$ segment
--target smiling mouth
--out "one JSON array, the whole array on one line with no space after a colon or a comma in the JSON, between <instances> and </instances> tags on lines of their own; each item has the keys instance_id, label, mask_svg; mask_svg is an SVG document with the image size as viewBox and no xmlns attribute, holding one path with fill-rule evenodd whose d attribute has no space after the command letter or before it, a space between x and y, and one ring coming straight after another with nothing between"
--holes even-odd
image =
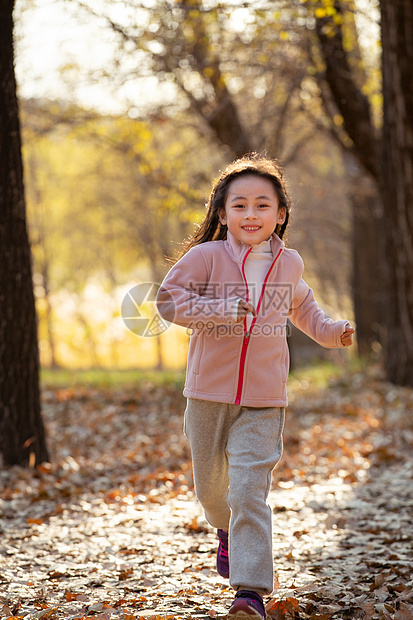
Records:
<instances>
[{"instance_id":1,"label":"smiling mouth","mask_svg":"<svg viewBox=\"0 0 413 620\"><path fill-rule=\"evenodd\" d=\"M253 227L251 226L243 226L242 228L243 230L253 232L258 230L262 227L258 226Z\"/></svg>"}]
</instances>

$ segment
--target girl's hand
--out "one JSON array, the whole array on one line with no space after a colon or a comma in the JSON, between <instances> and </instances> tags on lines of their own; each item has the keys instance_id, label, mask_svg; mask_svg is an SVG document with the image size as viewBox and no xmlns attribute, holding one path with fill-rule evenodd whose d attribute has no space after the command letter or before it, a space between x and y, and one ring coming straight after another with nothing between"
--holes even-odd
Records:
<instances>
[{"instance_id":1,"label":"girl's hand","mask_svg":"<svg viewBox=\"0 0 413 620\"><path fill-rule=\"evenodd\" d=\"M238 303L238 307L237 322L242 322L245 317L248 313L251 313L255 318L257 315L256 311L253 305L241 299Z\"/></svg>"},{"instance_id":2,"label":"girl's hand","mask_svg":"<svg viewBox=\"0 0 413 620\"><path fill-rule=\"evenodd\" d=\"M352 345L353 342L352 335L355 331L351 326L352 325L348 324L347 323L345 332L341 335L341 343L346 347Z\"/></svg>"}]
</instances>

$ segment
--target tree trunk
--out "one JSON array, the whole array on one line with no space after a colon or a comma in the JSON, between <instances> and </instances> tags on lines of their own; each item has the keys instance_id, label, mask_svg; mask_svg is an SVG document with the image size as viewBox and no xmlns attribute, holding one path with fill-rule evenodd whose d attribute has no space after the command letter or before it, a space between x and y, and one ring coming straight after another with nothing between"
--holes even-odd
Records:
<instances>
[{"instance_id":1,"label":"tree trunk","mask_svg":"<svg viewBox=\"0 0 413 620\"><path fill-rule=\"evenodd\" d=\"M50 368L54 369L58 369L60 366L57 361L56 352L56 348L53 325L53 309L50 296L49 271L49 267L48 258L45 257L42 267L42 274L44 293L44 299L46 307L46 317L47 331L50 353Z\"/></svg>"},{"instance_id":2,"label":"tree trunk","mask_svg":"<svg viewBox=\"0 0 413 620\"><path fill-rule=\"evenodd\" d=\"M385 350L385 368L387 379L396 384L413 386L413 82L412 78L413 56L413 0L381 0L383 64L383 145L383 190L387 237L387 260L388 270L386 307L387 325L387 340Z\"/></svg>"},{"instance_id":3,"label":"tree trunk","mask_svg":"<svg viewBox=\"0 0 413 620\"><path fill-rule=\"evenodd\" d=\"M155 339L156 349L156 357L157 361L156 364L156 369L160 371L164 369L163 348L162 343L163 343L161 335L157 335Z\"/></svg>"},{"instance_id":4,"label":"tree trunk","mask_svg":"<svg viewBox=\"0 0 413 620\"><path fill-rule=\"evenodd\" d=\"M50 292L50 279L49 275L51 262L48 246L46 226L48 218L42 212L41 206L43 200L43 196L38 183L38 163L34 154L31 154L27 161L25 172L26 172L26 188L28 183L32 190L33 213L31 219L32 228L29 231L32 249L37 245L39 250L37 264L37 268L42 278L42 283L44 291L43 301L45 302L45 310L47 332L50 355L50 362L49 367L55 369L59 368L56 357L56 349L53 326L53 311ZM36 261L33 266L36 272Z\"/></svg>"},{"instance_id":5,"label":"tree trunk","mask_svg":"<svg viewBox=\"0 0 413 620\"><path fill-rule=\"evenodd\" d=\"M84 313L78 308L76 315L78 322L82 325L84 332L85 339L87 343L89 352L92 360L92 365L95 369L103 367L99 358L98 349L98 344L95 337L93 332L92 323L88 321Z\"/></svg>"},{"instance_id":6,"label":"tree trunk","mask_svg":"<svg viewBox=\"0 0 413 620\"><path fill-rule=\"evenodd\" d=\"M158 285L163 281L164 273L162 267L160 267L161 263L160 259L157 260L154 254L150 254L149 259L151 268L152 282ZM164 360L163 341L162 334L160 334L155 337L156 357L156 369L160 371L164 370L165 366ZM166 255L166 251L159 253L161 257Z\"/></svg>"},{"instance_id":7,"label":"tree trunk","mask_svg":"<svg viewBox=\"0 0 413 620\"><path fill-rule=\"evenodd\" d=\"M187 95L194 109L206 122L220 143L229 147L236 157L241 157L252 150L252 142L243 127L239 117L239 112L229 91L220 67L220 58L211 51L211 41L206 22L205 14L201 9L201 3L197 0L182 0L181 4L187 8L187 18L180 28L190 28L192 35L191 55L194 60L194 68L209 91L208 85L214 92L214 97L212 102L208 96L197 98L187 90L179 78L176 69L174 72L177 82ZM187 45L189 40L185 37Z\"/></svg>"},{"instance_id":8,"label":"tree trunk","mask_svg":"<svg viewBox=\"0 0 413 620\"><path fill-rule=\"evenodd\" d=\"M27 233L18 109L14 71L13 44L13 0L0 0L0 450L6 465L21 464L33 466L48 459L44 429L41 417L39 379L39 362L35 305L33 292L30 247Z\"/></svg>"},{"instance_id":9,"label":"tree trunk","mask_svg":"<svg viewBox=\"0 0 413 620\"><path fill-rule=\"evenodd\" d=\"M359 87L350 64L342 30L340 26L334 25L334 21L330 16L316 19L316 30L325 65L325 73L324 77L336 106L343 118L345 130L353 142L354 146L353 152L365 169L377 180L380 176L380 140L372 122L369 100ZM342 13L341 3L337 0L333 3L339 17Z\"/></svg>"},{"instance_id":10,"label":"tree trunk","mask_svg":"<svg viewBox=\"0 0 413 620\"><path fill-rule=\"evenodd\" d=\"M349 197L352 207L352 297L357 329L357 344L359 356L367 358L380 358L380 348L383 344L383 328L385 321L384 298L385 294L383 260L385 256L385 236L383 206L377 191L377 187L365 173L359 171L350 175L352 190Z\"/></svg>"},{"instance_id":11,"label":"tree trunk","mask_svg":"<svg viewBox=\"0 0 413 620\"><path fill-rule=\"evenodd\" d=\"M352 293L354 313L357 330L358 354L364 356L369 356L378 340L382 345L383 317L383 274L378 273L382 268L384 260L383 216L381 210L379 191L381 174L380 166L381 139L373 125L368 98L360 89L349 60L349 53L345 46L342 28L334 22L331 16L316 19L316 30L325 66L325 73L323 77L330 91L332 100L343 118L345 131L352 140L353 146L351 155L343 144L343 155L347 173L351 178L352 191L349 197L352 208ZM339 16L345 11L344 4L337 1L333 5ZM353 157L357 158L363 170L354 165ZM332 115L331 109L326 105L326 113Z\"/></svg>"}]
</instances>

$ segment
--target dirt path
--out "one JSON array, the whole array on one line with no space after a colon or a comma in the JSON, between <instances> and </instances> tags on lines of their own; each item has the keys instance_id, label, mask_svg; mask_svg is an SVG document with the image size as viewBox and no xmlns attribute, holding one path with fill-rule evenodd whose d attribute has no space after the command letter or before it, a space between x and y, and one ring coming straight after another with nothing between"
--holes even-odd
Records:
<instances>
[{"instance_id":1,"label":"dirt path","mask_svg":"<svg viewBox=\"0 0 413 620\"><path fill-rule=\"evenodd\" d=\"M0 515L0 617L41 618L157 619L224 618L233 593L215 570L216 534L204 521L191 489L187 449L181 437L180 396L149 393L153 395L140 403L149 427L130 438L130 429L131 395L86 394L49 394L46 408L57 457L57 466L31 473L17 468L1 472ZM353 378L352 398L348 400L348 385L336 383L322 394L297 391L291 406L284 461L277 472L269 500L274 510L274 554L278 586L268 604L268 618L408 620L413 619L413 515L412 392L389 387L377 378ZM116 421L120 430L111 444L109 438L98 459L93 448L105 445L105 424ZM139 435L140 449L131 450ZM148 465L159 458L158 467Z\"/></svg>"}]
</instances>

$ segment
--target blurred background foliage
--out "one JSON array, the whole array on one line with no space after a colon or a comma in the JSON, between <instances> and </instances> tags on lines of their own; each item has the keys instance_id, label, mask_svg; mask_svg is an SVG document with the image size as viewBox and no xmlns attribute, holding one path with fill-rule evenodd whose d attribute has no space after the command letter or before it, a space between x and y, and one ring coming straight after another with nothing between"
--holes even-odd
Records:
<instances>
[{"instance_id":1,"label":"blurred background foliage","mask_svg":"<svg viewBox=\"0 0 413 620\"><path fill-rule=\"evenodd\" d=\"M135 0L63 0L60 9L83 27L86 23L105 42L101 65L61 54L58 96L20 96L28 218L32 246L42 365L46 367L183 368L188 337L182 329L172 327L159 338L138 338L126 329L119 313L123 296L138 282L161 282L181 244L201 219L213 179L230 160L252 150L265 151L284 165L294 207L286 244L299 250L307 267L304 275L327 314L357 320L357 292L367 277L353 268L360 262L360 252L368 250L370 264L374 264L374 248L355 246L354 216L375 210L380 221L380 197L376 187L374 161L354 140L331 90L325 56L326 45L339 37L353 84L367 113L371 136L379 135L382 119L378 9L374 0L336 2L307 0L256 2L197 0L139 2ZM18 0L16 9L17 63L30 42L22 36L25 21L49 7L41 0ZM358 324L363 354L371 357L380 354L379 338L373 335L378 320L372 309L365 330ZM80 93L85 84L99 89L100 99L90 104ZM22 67L19 82L23 94L26 76ZM306 346L299 343L297 358ZM48 30L44 37L57 36Z\"/></svg>"}]
</instances>

